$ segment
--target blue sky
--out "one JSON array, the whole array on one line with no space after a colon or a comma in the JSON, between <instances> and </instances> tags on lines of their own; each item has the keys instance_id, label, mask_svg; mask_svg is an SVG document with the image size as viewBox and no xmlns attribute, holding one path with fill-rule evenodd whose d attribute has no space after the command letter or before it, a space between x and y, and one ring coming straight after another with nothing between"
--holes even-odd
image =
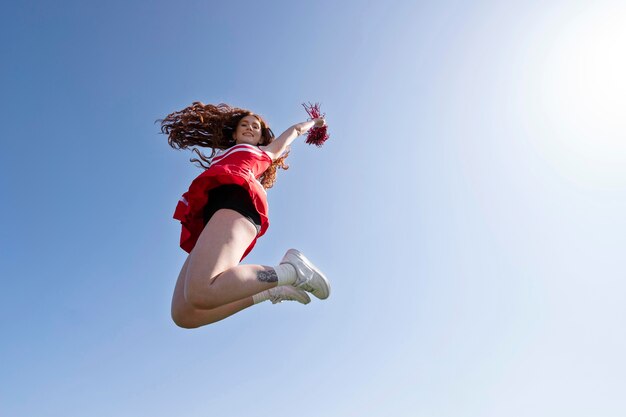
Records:
<instances>
[{"instance_id":1,"label":"blue sky","mask_svg":"<svg viewBox=\"0 0 626 417\"><path fill-rule=\"evenodd\" d=\"M0 18L2 38L0 190L5 197L0 207L0 321L1 331L0 414L8 416L381 416L624 416L626 380L626 290L623 255L626 244L626 127L625 123L626 7L619 1L463 2L269 2L65 2L56 5L35 1L6 5ZM188 161L190 153L171 150L154 121L197 100L209 103L225 102L263 114L277 134L307 116L299 104L317 100L327 114L331 139L320 149L297 142L269 197L271 226L246 262L274 265L289 247L299 248L327 273L334 287L331 298L304 306L290 303L258 305L217 324L191 331L175 327L169 317L170 297L185 254L178 246L179 226L171 217L178 198L199 171Z\"/></svg>"}]
</instances>

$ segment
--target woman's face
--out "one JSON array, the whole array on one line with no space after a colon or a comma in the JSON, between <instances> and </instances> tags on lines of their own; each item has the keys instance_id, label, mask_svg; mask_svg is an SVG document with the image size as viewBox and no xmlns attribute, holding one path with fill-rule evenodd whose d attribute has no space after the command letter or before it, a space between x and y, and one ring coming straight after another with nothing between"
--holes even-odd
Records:
<instances>
[{"instance_id":1,"label":"woman's face","mask_svg":"<svg viewBox=\"0 0 626 417\"><path fill-rule=\"evenodd\" d=\"M258 145L261 141L262 133L262 129L260 121L254 116L250 115L244 117L240 120L238 124L235 132L233 136L235 140L236 144L245 144Z\"/></svg>"}]
</instances>

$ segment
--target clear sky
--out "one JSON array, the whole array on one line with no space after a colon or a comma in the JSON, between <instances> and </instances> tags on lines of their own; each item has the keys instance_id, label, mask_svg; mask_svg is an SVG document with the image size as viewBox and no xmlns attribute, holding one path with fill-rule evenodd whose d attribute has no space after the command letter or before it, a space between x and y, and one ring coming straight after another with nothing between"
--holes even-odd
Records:
<instances>
[{"instance_id":1,"label":"clear sky","mask_svg":"<svg viewBox=\"0 0 626 417\"><path fill-rule=\"evenodd\" d=\"M626 4L622 1L440 1L331 2L103 1L7 2L0 17L1 52L0 245L0 415L10 417L240 416L577 417L626 415L626 293L624 252L626 248ZM169 315L171 293L185 254L178 246L180 225L171 218L178 198L200 171L189 162L190 152L171 150L154 121L195 101L224 102L261 113L277 133L306 118L301 102L322 102L332 137L322 149L295 142L288 163L269 195L271 227L246 261L274 266L288 247L299 248L327 273L334 289L330 299L306 305L263 303L214 325L191 331L175 327Z\"/></svg>"}]
</instances>

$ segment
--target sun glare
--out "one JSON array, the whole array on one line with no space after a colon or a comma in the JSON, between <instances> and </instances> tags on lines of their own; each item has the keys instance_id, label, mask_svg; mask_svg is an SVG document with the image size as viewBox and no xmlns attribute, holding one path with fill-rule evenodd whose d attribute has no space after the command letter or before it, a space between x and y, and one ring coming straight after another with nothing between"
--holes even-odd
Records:
<instances>
[{"instance_id":1,"label":"sun glare","mask_svg":"<svg viewBox=\"0 0 626 417\"><path fill-rule=\"evenodd\" d=\"M543 137L541 146L554 157L560 158L559 164L570 170L579 170L578 176L584 176L588 179L611 179L610 183L626 184L626 24L626 5L612 8L596 6L592 3L587 10L560 22L560 27L551 27L545 37L545 59L537 69L540 80L539 116L550 139Z\"/></svg>"},{"instance_id":2,"label":"sun glare","mask_svg":"<svg viewBox=\"0 0 626 417\"><path fill-rule=\"evenodd\" d=\"M554 93L560 93L564 100L559 102L563 107L563 114L571 117L569 121L578 124L589 124L597 134L597 129L606 134L624 127L624 110L626 87L626 26L623 19L618 20L615 16L595 16L583 17L582 22L576 22L564 32L562 37L554 47L554 68L559 70L555 76Z\"/></svg>"}]
</instances>

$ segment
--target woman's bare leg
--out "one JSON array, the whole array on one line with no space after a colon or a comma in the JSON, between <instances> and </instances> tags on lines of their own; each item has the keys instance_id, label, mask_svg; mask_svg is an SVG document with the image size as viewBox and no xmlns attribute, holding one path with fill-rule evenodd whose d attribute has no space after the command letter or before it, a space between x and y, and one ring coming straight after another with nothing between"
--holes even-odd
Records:
<instances>
[{"instance_id":1,"label":"woman's bare leg","mask_svg":"<svg viewBox=\"0 0 626 417\"><path fill-rule=\"evenodd\" d=\"M222 209L215 213L204 229L182 268L176 286L172 303L172 316L175 322L183 327L193 327L218 321L254 304L251 296L277 286L277 275L273 268L256 265L238 265L242 255L256 235L256 228L244 217L234 210Z\"/></svg>"},{"instance_id":2,"label":"woman's bare leg","mask_svg":"<svg viewBox=\"0 0 626 417\"><path fill-rule=\"evenodd\" d=\"M185 280L184 295L188 303L199 309L212 309L253 295L276 286L278 279L274 268L258 265L238 265L243 254L257 234L256 229L246 218L236 211L227 209L220 209L214 214L203 230L194 248L189 255L189 262Z\"/></svg>"},{"instance_id":3,"label":"woman's bare leg","mask_svg":"<svg viewBox=\"0 0 626 417\"><path fill-rule=\"evenodd\" d=\"M293 250L288 251L285 257L289 256L289 260L274 268L260 265L239 265L240 259L256 235L256 229L247 219L237 212L229 209L221 209L214 214L204 229L182 268L176 286L172 303L172 319L181 327L193 328L218 321L254 304L269 299L274 303L286 300L294 300L306 305L310 300L307 291L322 299L327 297L330 289L326 278L300 254ZM302 279L295 288L288 285ZM277 288L280 276L281 287Z\"/></svg>"},{"instance_id":4,"label":"woman's bare leg","mask_svg":"<svg viewBox=\"0 0 626 417\"><path fill-rule=\"evenodd\" d=\"M251 296L210 310L196 309L187 302L184 297L184 293L185 279L189 262L189 256L183 266L179 275L175 288L172 303L172 318L177 325L184 328L195 328L219 321L248 307L253 306L253 300Z\"/></svg>"}]
</instances>

